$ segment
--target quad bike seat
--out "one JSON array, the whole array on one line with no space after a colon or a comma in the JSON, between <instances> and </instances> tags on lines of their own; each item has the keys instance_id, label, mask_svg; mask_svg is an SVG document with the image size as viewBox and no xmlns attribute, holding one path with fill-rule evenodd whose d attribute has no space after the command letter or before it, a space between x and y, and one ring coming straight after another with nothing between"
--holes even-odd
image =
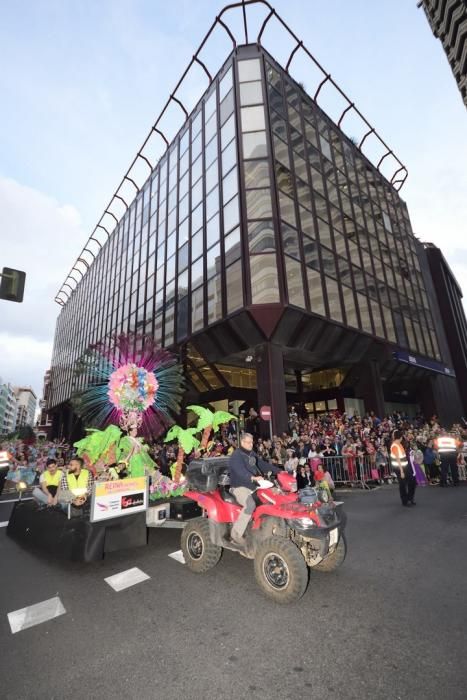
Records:
<instances>
[{"instance_id":1,"label":"quad bike seat","mask_svg":"<svg viewBox=\"0 0 467 700\"><path fill-rule=\"evenodd\" d=\"M226 486L220 486L219 488L219 492L221 496L222 500L223 500L228 503L237 504L235 505L240 505L233 494L233 493L230 492Z\"/></svg>"}]
</instances>

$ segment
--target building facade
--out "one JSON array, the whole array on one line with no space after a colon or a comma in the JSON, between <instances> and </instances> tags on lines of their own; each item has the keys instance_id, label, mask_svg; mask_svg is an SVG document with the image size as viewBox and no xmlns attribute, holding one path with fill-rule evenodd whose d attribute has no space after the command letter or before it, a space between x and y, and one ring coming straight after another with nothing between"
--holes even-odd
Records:
<instances>
[{"instance_id":1,"label":"building facade","mask_svg":"<svg viewBox=\"0 0 467 700\"><path fill-rule=\"evenodd\" d=\"M467 105L467 0L421 0L418 7L422 6L435 37L441 41L465 105Z\"/></svg>"},{"instance_id":2,"label":"building facade","mask_svg":"<svg viewBox=\"0 0 467 700\"><path fill-rule=\"evenodd\" d=\"M444 329L451 355L453 366L457 379L463 404L464 414L467 418L467 321L462 301L463 296L461 288L440 249L433 244L425 243L424 247L442 319Z\"/></svg>"},{"instance_id":3,"label":"building facade","mask_svg":"<svg viewBox=\"0 0 467 700\"><path fill-rule=\"evenodd\" d=\"M15 387L15 393L17 404L16 429L27 426L33 427L35 423L35 416L37 405L37 398L31 387Z\"/></svg>"},{"instance_id":4,"label":"building facade","mask_svg":"<svg viewBox=\"0 0 467 700\"><path fill-rule=\"evenodd\" d=\"M0 435L6 435L14 432L16 427L17 407L17 402L14 387L8 383L3 383L0 378Z\"/></svg>"},{"instance_id":5,"label":"building facade","mask_svg":"<svg viewBox=\"0 0 467 700\"><path fill-rule=\"evenodd\" d=\"M88 346L117 332L150 333L160 344L179 353L187 379L187 401L214 403L237 399L247 406L271 406L274 432L286 430L290 404L314 414L333 409L372 410L381 415L395 407L436 412L447 422L458 418L461 410L458 386L442 325L436 323L439 313L430 275L422 263L420 245L412 233L408 210L397 191L304 90L260 45L237 46L181 129L61 310L56 327L48 407L54 415L54 435L72 435L76 422L69 403L73 391L83 387L87 378L74 376L75 365Z\"/></svg>"}]
</instances>

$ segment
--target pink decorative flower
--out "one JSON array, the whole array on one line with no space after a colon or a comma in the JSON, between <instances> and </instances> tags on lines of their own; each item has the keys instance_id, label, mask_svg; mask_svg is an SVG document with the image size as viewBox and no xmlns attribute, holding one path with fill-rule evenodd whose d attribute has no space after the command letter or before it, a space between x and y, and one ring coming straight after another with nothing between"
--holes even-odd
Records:
<instances>
[{"instance_id":1,"label":"pink decorative flower","mask_svg":"<svg viewBox=\"0 0 467 700\"><path fill-rule=\"evenodd\" d=\"M114 371L110 377L108 395L111 402L118 409L124 411L134 410L143 412L154 403L159 385L154 373L148 371L144 368L133 363L123 365Z\"/></svg>"}]
</instances>

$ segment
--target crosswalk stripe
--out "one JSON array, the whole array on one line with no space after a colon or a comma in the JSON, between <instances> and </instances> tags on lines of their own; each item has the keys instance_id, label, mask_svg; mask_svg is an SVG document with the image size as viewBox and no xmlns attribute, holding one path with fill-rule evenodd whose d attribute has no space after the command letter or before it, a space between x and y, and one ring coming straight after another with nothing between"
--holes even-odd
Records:
<instances>
[{"instance_id":1,"label":"crosswalk stripe","mask_svg":"<svg viewBox=\"0 0 467 700\"><path fill-rule=\"evenodd\" d=\"M168 555L171 559L172 558L180 563L184 564L186 563L184 557L182 550L178 550Z\"/></svg>"},{"instance_id":2,"label":"crosswalk stripe","mask_svg":"<svg viewBox=\"0 0 467 700\"><path fill-rule=\"evenodd\" d=\"M66 613L66 611L59 597L57 596L45 601L8 613L8 618L12 634L42 623L55 618Z\"/></svg>"},{"instance_id":3,"label":"crosswalk stripe","mask_svg":"<svg viewBox=\"0 0 467 700\"><path fill-rule=\"evenodd\" d=\"M132 586L149 579L151 577L137 567L132 568L111 576L104 579L112 589L118 592Z\"/></svg>"}]
</instances>

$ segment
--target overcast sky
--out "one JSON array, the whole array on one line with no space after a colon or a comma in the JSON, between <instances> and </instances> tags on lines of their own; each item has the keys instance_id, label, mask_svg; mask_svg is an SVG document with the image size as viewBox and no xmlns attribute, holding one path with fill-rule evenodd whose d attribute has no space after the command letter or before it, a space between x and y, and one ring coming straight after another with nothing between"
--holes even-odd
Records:
<instances>
[{"instance_id":1,"label":"overcast sky","mask_svg":"<svg viewBox=\"0 0 467 700\"><path fill-rule=\"evenodd\" d=\"M21 305L0 301L0 377L15 384L31 384L40 396L43 374L50 364L55 322L60 308L52 300L134 155L222 4L216 1L106 0L18 0L0 5L0 95L0 264L27 270L25 301ZM434 38L422 10L417 9L415 0L326 0L273 0L272 4L374 126L408 168L409 177L400 194L407 202L414 231L420 238L441 246L462 288L467 291L467 113L440 42ZM215 72L230 50L220 34L202 57ZM298 59L294 73L310 93L316 80L306 63ZM265 44L281 60L286 48L282 35L271 29ZM194 102L206 87L200 71L187 86L184 95ZM323 107L329 98L323 91Z\"/></svg>"}]
</instances>

